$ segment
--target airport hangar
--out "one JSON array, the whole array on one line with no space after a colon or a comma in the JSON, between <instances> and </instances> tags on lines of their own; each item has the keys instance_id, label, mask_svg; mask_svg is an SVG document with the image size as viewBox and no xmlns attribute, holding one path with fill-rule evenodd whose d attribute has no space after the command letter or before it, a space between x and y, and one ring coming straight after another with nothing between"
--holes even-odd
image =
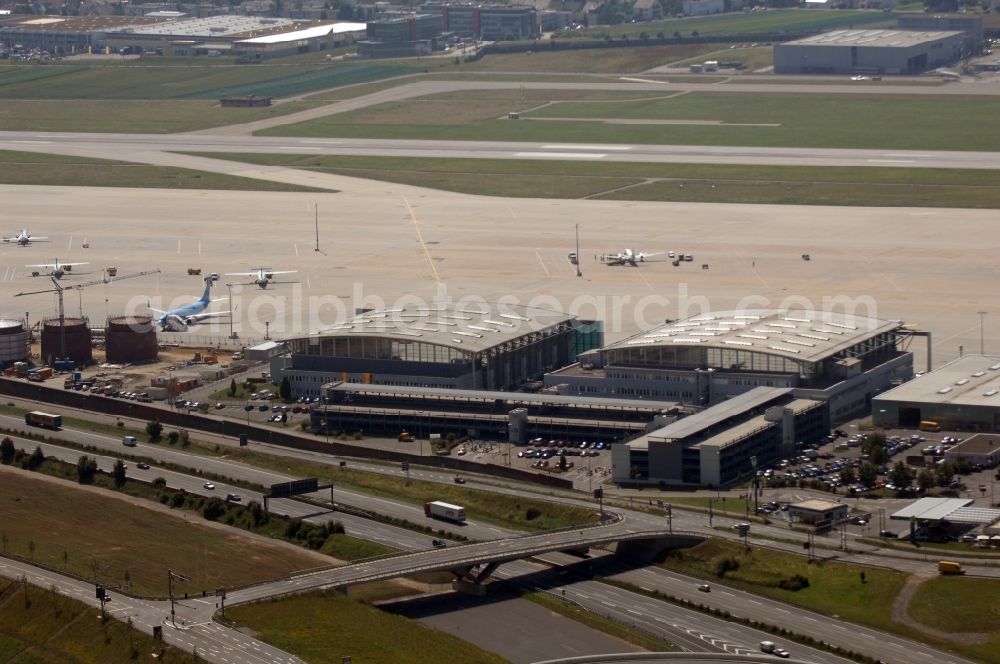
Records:
<instances>
[{"instance_id":1,"label":"airport hangar","mask_svg":"<svg viewBox=\"0 0 1000 664\"><path fill-rule=\"evenodd\" d=\"M926 71L958 62L964 53L966 34L958 31L922 31L891 29L887 30L837 30L773 46L774 72L778 74L878 74L918 75Z\"/></svg>"},{"instance_id":2,"label":"airport hangar","mask_svg":"<svg viewBox=\"0 0 1000 664\"><path fill-rule=\"evenodd\" d=\"M1000 432L1000 356L972 354L962 356L936 369L877 396L872 402L873 424L882 427L918 427L922 421L934 421L946 430L968 430L990 432Z\"/></svg>"},{"instance_id":3,"label":"airport hangar","mask_svg":"<svg viewBox=\"0 0 1000 664\"><path fill-rule=\"evenodd\" d=\"M309 335L284 339L287 352L271 359L271 376L288 376L294 396L321 396L322 385L338 381L380 385L488 390L515 390L541 378L545 372L573 363L578 355L603 344L603 328L599 322L582 321L571 315L547 309L479 302L471 305L437 306L403 306L391 309L362 311L346 322Z\"/></svg>"},{"instance_id":4,"label":"airport hangar","mask_svg":"<svg viewBox=\"0 0 1000 664\"><path fill-rule=\"evenodd\" d=\"M865 316L818 311L748 309L736 311L711 312L668 323L654 329L582 354L578 363L546 374L544 384L561 394L671 400L707 407L758 387L790 388L795 398L822 400L828 404L830 421L835 424L868 411L873 396L909 379L913 374L913 354L906 349L914 336L927 336L897 321L888 321Z\"/></svg>"}]
</instances>

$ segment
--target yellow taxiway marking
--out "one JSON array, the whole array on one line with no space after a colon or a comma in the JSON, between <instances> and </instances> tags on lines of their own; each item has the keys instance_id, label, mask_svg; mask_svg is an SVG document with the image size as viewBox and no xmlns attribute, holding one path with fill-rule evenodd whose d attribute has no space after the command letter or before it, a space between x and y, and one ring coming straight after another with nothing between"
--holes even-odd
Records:
<instances>
[{"instance_id":1,"label":"yellow taxiway marking","mask_svg":"<svg viewBox=\"0 0 1000 664\"><path fill-rule=\"evenodd\" d=\"M416 232L417 238L427 259L436 283L440 283L440 278L436 269L433 259L427 246L422 236L418 221L412 208L406 197L403 197L403 201L411 218Z\"/></svg>"}]
</instances>

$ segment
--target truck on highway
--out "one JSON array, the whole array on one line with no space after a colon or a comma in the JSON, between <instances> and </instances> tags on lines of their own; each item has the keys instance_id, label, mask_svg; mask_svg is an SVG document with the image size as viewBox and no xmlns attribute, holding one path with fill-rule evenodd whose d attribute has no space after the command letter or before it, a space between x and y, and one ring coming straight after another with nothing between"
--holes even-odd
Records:
<instances>
[{"instance_id":1,"label":"truck on highway","mask_svg":"<svg viewBox=\"0 0 1000 664\"><path fill-rule=\"evenodd\" d=\"M466 522L466 517L464 507L459 506L439 501L432 501L424 503L425 515L429 517L461 523Z\"/></svg>"},{"instance_id":2,"label":"truck on highway","mask_svg":"<svg viewBox=\"0 0 1000 664\"><path fill-rule=\"evenodd\" d=\"M25 423L30 426L34 426L56 430L61 429L62 421L61 415L45 413L40 411L32 411L25 414Z\"/></svg>"},{"instance_id":3,"label":"truck on highway","mask_svg":"<svg viewBox=\"0 0 1000 664\"><path fill-rule=\"evenodd\" d=\"M776 644L771 641L761 641L759 645L761 652L768 654L773 654L776 648Z\"/></svg>"},{"instance_id":4,"label":"truck on highway","mask_svg":"<svg viewBox=\"0 0 1000 664\"><path fill-rule=\"evenodd\" d=\"M966 573L959 562L942 560L938 564L938 570L941 575L960 575Z\"/></svg>"},{"instance_id":5,"label":"truck on highway","mask_svg":"<svg viewBox=\"0 0 1000 664\"><path fill-rule=\"evenodd\" d=\"M134 436L123 436L123 445L129 447L137 447L137 441Z\"/></svg>"}]
</instances>

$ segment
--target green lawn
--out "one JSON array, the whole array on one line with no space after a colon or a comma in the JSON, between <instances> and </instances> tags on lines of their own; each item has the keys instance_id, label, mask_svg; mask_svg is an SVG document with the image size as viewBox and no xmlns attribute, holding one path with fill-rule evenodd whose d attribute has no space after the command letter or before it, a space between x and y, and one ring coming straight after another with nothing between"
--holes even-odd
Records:
<instances>
[{"instance_id":1,"label":"green lawn","mask_svg":"<svg viewBox=\"0 0 1000 664\"><path fill-rule=\"evenodd\" d=\"M613 101L602 101L581 91L507 90L467 91L389 103L259 132L264 135L369 138L657 144L960 150L1000 150L1000 133L986 130L1000 109L1000 99L990 97L799 94L789 93L746 94L727 92L721 86L718 92L700 92L669 96L635 95ZM521 112L521 121L506 120L508 111ZM940 122L941 117L962 117L962 122Z\"/></svg>"},{"instance_id":2,"label":"green lawn","mask_svg":"<svg viewBox=\"0 0 1000 664\"><path fill-rule=\"evenodd\" d=\"M195 656L166 645L154 661L149 654L158 650L151 637L117 620L100 621L98 611L72 599L54 593L50 588L26 587L8 580L0 580L0 661L30 664L122 664L133 662L157 661L166 664L187 664L199 661Z\"/></svg>"},{"instance_id":3,"label":"green lawn","mask_svg":"<svg viewBox=\"0 0 1000 664\"><path fill-rule=\"evenodd\" d=\"M643 23L603 26L564 33L560 38L604 38L607 34L618 40L625 34L631 39L638 39L643 31L653 38L661 32L668 38L678 32L686 38L696 32L702 36L737 35L749 35L769 33L797 33L828 31L839 28L867 28L895 26L897 13L874 10L840 10L834 11L803 9L770 9L766 11L743 13L727 13L701 17L675 18Z\"/></svg>"},{"instance_id":4,"label":"green lawn","mask_svg":"<svg viewBox=\"0 0 1000 664\"><path fill-rule=\"evenodd\" d=\"M594 163L573 161L442 159L392 157L351 157L333 156L207 153L207 156L409 184L471 194L516 197L574 198L591 197L624 200L636 200L865 206L1000 207L1000 172L987 170L879 168L797 167L606 162Z\"/></svg>"},{"instance_id":5,"label":"green lawn","mask_svg":"<svg viewBox=\"0 0 1000 664\"><path fill-rule=\"evenodd\" d=\"M180 591L194 592L281 578L299 570L316 567L318 558L257 539L253 540L224 530L148 509L125 500L98 495L75 487L5 472L0 487L0 533L5 551L77 576L128 587L138 594L165 596L167 588L165 569L175 569L192 579Z\"/></svg>"},{"instance_id":6,"label":"green lawn","mask_svg":"<svg viewBox=\"0 0 1000 664\"><path fill-rule=\"evenodd\" d=\"M226 609L227 620L254 630L255 636L313 664L340 664L343 656L351 656L355 662L391 662L395 664L421 664L435 662L480 664L504 662L501 658L448 634L430 628L417 621L382 611L334 591L327 591Z\"/></svg>"},{"instance_id":7,"label":"green lawn","mask_svg":"<svg viewBox=\"0 0 1000 664\"><path fill-rule=\"evenodd\" d=\"M461 64L460 71L469 72L582 73L623 74L636 73L655 67L708 54L718 50L718 44L684 44L680 45L661 45L642 47L628 47L591 50L572 50L550 51L543 48L529 53L489 54L477 61Z\"/></svg>"},{"instance_id":8,"label":"green lawn","mask_svg":"<svg viewBox=\"0 0 1000 664\"><path fill-rule=\"evenodd\" d=\"M1000 596L1000 580L941 576L922 583L909 606L909 617L927 626L952 634L974 634L986 636L985 643L967 643L967 652L981 661L994 663L1000 650L1000 610L995 599Z\"/></svg>"},{"instance_id":9,"label":"green lawn","mask_svg":"<svg viewBox=\"0 0 1000 664\"><path fill-rule=\"evenodd\" d=\"M259 180L190 169L155 166L92 158L0 150L0 184L67 186L160 188L262 191L292 191L297 192L330 191L265 180ZM0 104L0 119L4 114L7 103Z\"/></svg>"}]
</instances>

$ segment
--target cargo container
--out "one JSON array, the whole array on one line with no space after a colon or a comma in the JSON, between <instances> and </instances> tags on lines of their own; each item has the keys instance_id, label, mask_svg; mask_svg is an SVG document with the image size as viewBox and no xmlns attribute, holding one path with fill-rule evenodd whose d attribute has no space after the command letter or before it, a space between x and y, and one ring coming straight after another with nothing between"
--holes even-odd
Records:
<instances>
[{"instance_id":1,"label":"cargo container","mask_svg":"<svg viewBox=\"0 0 1000 664\"><path fill-rule=\"evenodd\" d=\"M25 414L25 423L30 426L35 426L57 430L61 428L61 415L45 413L40 411L33 411Z\"/></svg>"}]
</instances>

